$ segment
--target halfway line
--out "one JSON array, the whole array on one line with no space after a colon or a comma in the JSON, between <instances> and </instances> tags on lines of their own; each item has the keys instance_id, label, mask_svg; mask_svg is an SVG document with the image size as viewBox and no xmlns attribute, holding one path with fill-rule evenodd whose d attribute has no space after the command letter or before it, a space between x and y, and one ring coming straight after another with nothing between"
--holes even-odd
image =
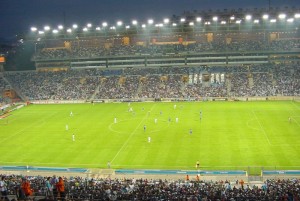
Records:
<instances>
[{"instance_id":1,"label":"halfway line","mask_svg":"<svg viewBox=\"0 0 300 201\"><path fill-rule=\"evenodd\" d=\"M145 116L141 121L139 124L130 135L128 138L119 150L111 161L111 163L112 163L123 149L126 145L127 147L127 144L133 135L140 126L144 121L147 117L147 115L145 115ZM150 108L150 112L151 112L156 105L153 105L151 109Z\"/></svg>"}]
</instances>

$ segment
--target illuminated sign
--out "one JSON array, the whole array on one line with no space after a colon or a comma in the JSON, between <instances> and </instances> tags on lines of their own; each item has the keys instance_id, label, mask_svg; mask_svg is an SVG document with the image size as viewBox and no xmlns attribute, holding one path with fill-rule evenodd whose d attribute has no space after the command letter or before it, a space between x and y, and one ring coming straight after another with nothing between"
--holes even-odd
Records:
<instances>
[{"instance_id":1,"label":"illuminated sign","mask_svg":"<svg viewBox=\"0 0 300 201\"><path fill-rule=\"evenodd\" d=\"M5 57L1 56L0 57L0 63L4 63L5 61Z\"/></svg>"}]
</instances>

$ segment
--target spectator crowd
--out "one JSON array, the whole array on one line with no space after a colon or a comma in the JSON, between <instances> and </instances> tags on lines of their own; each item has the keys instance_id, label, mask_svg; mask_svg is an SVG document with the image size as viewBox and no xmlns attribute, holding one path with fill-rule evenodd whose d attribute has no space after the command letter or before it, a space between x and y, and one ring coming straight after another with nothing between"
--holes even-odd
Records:
<instances>
[{"instance_id":1,"label":"spectator crowd","mask_svg":"<svg viewBox=\"0 0 300 201\"><path fill-rule=\"evenodd\" d=\"M194 179L189 179L188 174L186 179L161 180L163 179L123 179L117 178L113 179L107 178L85 178L76 176L71 178L52 176L53 177L34 176L6 175L1 175L2 193L3 201L7 195L12 195L19 200L30 200L38 196L42 200L87 200L85 201L93 200L97 201L104 200L161 200L207 201L211 200L228 201L280 201L284 200L291 201L295 201L300 199L300 183L299 179L267 179L261 184L252 184L246 183L242 180L230 181L212 181L200 180L199 175Z\"/></svg>"},{"instance_id":2,"label":"spectator crowd","mask_svg":"<svg viewBox=\"0 0 300 201\"><path fill-rule=\"evenodd\" d=\"M156 44L156 43L145 45L116 45L106 48L104 44L100 45L96 47L87 47L75 46L71 48L45 48L38 51L34 54L34 59L57 59L80 58L82 59L87 58L92 58L112 56L118 56L149 55L183 54L192 53L215 52L247 52L251 51L255 52L260 51L288 51L298 49L300 48L300 40L275 40L270 42L263 40L245 40L233 41L229 43L224 39L216 39L215 41L209 42L200 41L191 43L186 45L180 44Z\"/></svg>"},{"instance_id":3,"label":"spectator crowd","mask_svg":"<svg viewBox=\"0 0 300 201\"><path fill-rule=\"evenodd\" d=\"M94 69L72 70L56 72L38 72L34 71L22 72L5 72L4 77L9 81L10 85L25 96L29 100L83 100L87 101L109 99L131 99L178 98L185 99L190 98L197 99L205 97L260 97L275 96L279 95L284 96L300 96L300 70L297 65L275 65L265 64L263 65L254 65L249 67L239 66L221 67L223 66L207 67L193 67L189 68L181 67L141 68L109 69Z\"/></svg>"}]
</instances>

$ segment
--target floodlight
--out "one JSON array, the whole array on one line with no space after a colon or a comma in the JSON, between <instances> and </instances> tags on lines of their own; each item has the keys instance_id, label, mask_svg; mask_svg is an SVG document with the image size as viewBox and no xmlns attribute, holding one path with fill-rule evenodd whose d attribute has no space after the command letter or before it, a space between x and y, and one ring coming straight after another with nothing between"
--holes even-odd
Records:
<instances>
[{"instance_id":1,"label":"floodlight","mask_svg":"<svg viewBox=\"0 0 300 201\"><path fill-rule=\"evenodd\" d=\"M88 28L91 28L92 26L91 22L90 24L89 22L87 25Z\"/></svg>"},{"instance_id":2,"label":"floodlight","mask_svg":"<svg viewBox=\"0 0 300 201\"><path fill-rule=\"evenodd\" d=\"M241 22L241 20L236 20L236 24L240 24Z\"/></svg>"},{"instance_id":3,"label":"floodlight","mask_svg":"<svg viewBox=\"0 0 300 201\"><path fill-rule=\"evenodd\" d=\"M43 32L45 31L38 31L38 32L40 35L45 33Z\"/></svg>"},{"instance_id":4,"label":"floodlight","mask_svg":"<svg viewBox=\"0 0 300 201\"><path fill-rule=\"evenodd\" d=\"M231 15L230 20L234 20L235 18L236 17L232 16Z\"/></svg>"},{"instance_id":5,"label":"floodlight","mask_svg":"<svg viewBox=\"0 0 300 201\"><path fill-rule=\"evenodd\" d=\"M181 22L185 22L185 18L181 18L180 21Z\"/></svg>"},{"instance_id":6,"label":"floodlight","mask_svg":"<svg viewBox=\"0 0 300 201\"><path fill-rule=\"evenodd\" d=\"M201 17L197 17L196 20L197 22L201 22L202 18L201 20Z\"/></svg>"},{"instance_id":7,"label":"floodlight","mask_svg":"<svg viewBox=\"0 0 300 201\"><path fill-rule=\"evenodd\" d=\"M288 21L286 22L290 22L290 23L294 22L294 18L290 18L286 20Z\"/></svg>"},{"instance_id":8,"label":"floodlight","mask_svg":"<svg viewBox=\"0 0 300 201\"><path fill-rule=\"evenodd\" d=\"M270 21L271 23L275 23L276 21L276 19L271 19Z\"/></svg>"},{"instance_id":9,"label":"floodlight","mask_svg":"<svg viewBox=\"0 0 300 201\"><path fill-rule=\"evenodd\" d=\"M280 19L285 19L286 18L286 14L279 14L278 17Z\"/></svg>"},{"instance_id":10,"label":"floodlight","mask_svg":"<svg viewBox=\"0 0 300 201\"><path fill-rule=\"evenodd\" d=\"M175 23L172 24L173 28L174 27L178 25Z\"/></svg>"},{"instance_id":11,"label":"floodlight","mask_svg":"<svg viewBox=\"0 0 300 201\"><path fill-rule=\"evenodd\" d=\"M142 24L142 28L146 28L146 24Z\"/></svg>"},{"instance_id":12,"label":"floodlight","mask_svg":"<svg viewBox=\"0 0 300 201\"><path fill-rule=\"evenodd\" d=\"M138 24L137 20L133 20L132 23L133 25L137 25Z\"/></svg>"},{"instance_id":13,"label":"floodlight","mask_svg":"<svg viewBox=\"0 0 300 201\"><path fill-rule=\"evenodd\" d=\"M122 26L123 24L123 22L122 21L118 21L117 24L117 26Z\"/></svg>"},{"instance_id":14,"label":"floodlight","mask_svg":"<svg viewBox=\"0 0 300 201\"><path fill-rule=\"evenodd\" d=\"M117 27L114 26L110 27L111 30L115 30L116 28Z\"/></svg>"},{"instance_id":15,"label":"floodlight","mask_svg":"<svg viewBox=\"0 0 300 201\"><path fill-rule=\"evenodd\" d=\"M85 26L83 29L84 32L87 32L88 30L87 26L86 28Z\"/></svg>"},{"instance_id":16,"label":"floodlight","mask_svg":"<svg viewBox=\"0 0 300 201\"><path fill-rule=\"evenodd\" d=\"M215 16L211 19L216 22L217 20L218 22L218 18L219 17Z\"/></svg>"},{"instance_id":17,"label":"floodlight","mask_svg":"<svg viewBox=\"0 0 300 201\"><path fill-rule=\"evenodd\" d=\"M63 29L63 26L62 25L58 25L58 29L61 30Z\"/></svg>"},{"instance_id":18,"label":"floodlight","mask_svg":"<svg viewBox=\"0 0 300 201\"><path fill-rule=\"evenodd\" d=\"M260 23L259 22L258 18L257 20L256 18L253 22L256 24Z\"/></svg>"},{"instance_id":19,"label":"floodlight","mask_svg":"<svg viewBox=\"0 0 300 201\"><path fill-rule=\"evenodd\" d=\"M297 13L293 16L296 18L300 18L300 13Z\"/></svg>"},{"instance_id":20,"label":"floodlight","mask_svg":"<svg viewBox=\"0 0 300 201\"><path fill-rule=\"evenodd\" d=\"M221 21L221 24L226 24L226 21Z\"/></svg>"},{"instance_id":21,"label":"floodlight","mask_svg":"<svg viewBox=\"0 0 300 201\"><path fill-rule=\"evenodd\" d=\"M149 19L148 22L148 24L153 24L154 22L154 20L153 19Z\"/></svg>"},{"instance_id":22,"label":"floodlight","mask_svg":"<svg viewBox=\"0 0 300 201\"><path fill-rule=\"evenodd\" d=\"M246 15L245 19L247 20L251 20L252 18L252 16L250 15Z\"/></svg>"},{"instance_id":23,"label":"floodlight","mask_svg":"<svg viewBox=\"0 0 300 201\"><path fill-rule=\"evenodd\" d=\"M96 27L96 30L99 31L102 29L100 27Z\"/></svg>"},{"instance_id":24,"label":"floodlight","mask_svg":"<svg viewBox=\"0 0 300 201\"><path fill-rule=\"evenodd\" d=\"M78 27L78 25L77 24L73 24L72 28L73 26L73 29L77 29Z\"/></svg>"},{"instance_id":25,"label":"floodlight","mask_svg":"<svg viewBox=\"0 0 300 201\"><path fill-rule=\"evenodd\" d=\"M265 20L269 18L269 15L267 14L265 14L261 17Z\"/></svg>"},{"instance_id":26,"label":"floodlight","mask_svg":"<svg viewBox=\"0 0 300 201\"><path fill-rule=\"evenodd\" d=\"M37 30L37 28L35 27L31 27L31 31L34 32L38 31Z\"/></svg>"},{"instance_id":27,"label":"floodlight","mask_svg":"<svg viewBox=\"0 0 300 201\"><path fill-rule=\"evenodd\" d=\"M159 27L163 27L164 26L163 23L158 24Z\"/></svg>"},{"instance_id":28,"label":"floodlight","mask_svg":"<svg viewBox=\"0 0 300 201\"><path fill-rule=\"evenodd\" d=\"M210 25L212 23L210 21L206 21L205 24L206 25Z\"/></svg>"},{"instance_id":29,"label":"floodlight","mask_svg":"<svg viewBox=\"0 0 300 201\"><path fill-rule=\"evenodd\" d=\"M189 22L189 24L190 26L194 26L194 22Z\"/></svg>"},{"instance_id":30,"label":"floodlight","mask_svg":"<svg viewBox=\"0 0 300 201\"><path fill-rule=\"evenodd\" d=\"M108 25L108 23L107 22L103 22L102 25L103 27L107 27Z\"/></svg>"},{"instance_id":31,"label":"floodlight","mask_svg":"<svg viewBox=\"0 0 300 201\"><path fill-rule=\"evenodd\" d=\"M158 24L155 24L155 27L158 27Z\"/></svg>"},{"instance_id":32,"label":"floodlight","mask_svg":"<svg viewBox=\"0 0 300 201\"><path fill-rule=\"evenodd\" d=\"M55 34L58 33L58 30L54 29L52 32Z\"/></svg>"},{"instance_id":33,"label":"floodlight","mask_svg":"<svg viewBox=\"0 0 300 201\"><path fill-rule=\"evenodd\" d=\"M72 29L69 28L68 30L67 28L67 32L70 33L72 32Z\"/></svg>"},{"instance_id":34,"label":"floodlight","mask_svg":"<svg viewBox=\"0 0 300 201\"><path fill-rule=\"evenodd\" d=\"M167 24L171 21L167 18L166 18L163 20L165 24Z\"/></svg>"},{"instance_id":35,"label":"floodlight","mask_svg":"<svg viewBox=\"0 0 300 201\"><path fill-rule=\"evenodd\" d=\"M44 30L47 31L51 30L50 29L50 26L44 26Z\"/></svg>"},{"instance_id":36,"label":"floodlight","mask_svg":"<svg viewBox=\"0 0 300 201\"><path fill-rule=\"evenodd\" d=\"M128 25L126 25L125 28L128 29L131 27Z\"/></svg>"}]
</instances>

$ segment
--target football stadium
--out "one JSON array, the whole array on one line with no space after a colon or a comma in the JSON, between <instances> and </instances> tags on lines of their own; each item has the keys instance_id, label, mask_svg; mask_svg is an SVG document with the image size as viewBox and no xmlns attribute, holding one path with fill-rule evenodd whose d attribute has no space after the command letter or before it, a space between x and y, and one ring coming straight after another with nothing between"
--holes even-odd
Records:
<instances>
[{"instance_id":1,"label":"football stadium","mask_svg":"<svg viewBox=\"0 0 300 201\"><path fill-rule=\"evenodd\" d=\"M103 22L99 24L90 23L83 26L72 24L38 27L32 27L18 52L19 56L12 58L16 65L27 63L23 59L27 56L34 65L35 70L17 71L5 71L4 67L9 62L5 55L0 57L0 154L0 187L3 200L191 200L300 200L300 194L300 43L300 10L295 8L279 9L240 9L193 12L187 12L183 15L158 20L132 21Z\"/></svg>"}]
</instances>

